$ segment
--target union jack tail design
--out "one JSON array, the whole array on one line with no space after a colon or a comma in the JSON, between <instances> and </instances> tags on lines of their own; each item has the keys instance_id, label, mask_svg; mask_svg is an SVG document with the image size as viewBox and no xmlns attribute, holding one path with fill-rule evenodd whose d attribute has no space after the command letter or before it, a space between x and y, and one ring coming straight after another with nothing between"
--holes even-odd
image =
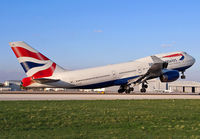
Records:
<instances>
[{"instance_id":1,"label":"union jack tail design","mask_svg":"<svg viewBox=\"0 0 200 139\"><path fill-rule=\"evenodd\" d=\"M39 52L24 42L20 41L18 42L10 42L9 45L10 45L18 60L21 65L26 73L26 74L28 77L23 79L22 81L25 80L29 80L26 86L30 85L31 84L31 80L36 79L48 77L52 76L55 73L64 71L64 69L59 66L55 63Z\"/></svg>"}]
</instances>

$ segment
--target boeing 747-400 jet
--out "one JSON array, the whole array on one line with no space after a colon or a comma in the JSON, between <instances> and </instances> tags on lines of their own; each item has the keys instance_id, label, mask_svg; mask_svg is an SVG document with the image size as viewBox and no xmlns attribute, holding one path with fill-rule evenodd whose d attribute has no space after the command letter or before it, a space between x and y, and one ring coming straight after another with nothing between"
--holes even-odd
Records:
<instances>
[{"instance_id":1,"label":"boeing 747-400 jet","mask_svg":"<svg viewBox=\"0 0 200 139\"><path fill-rule=\"evenodd\" d=\"M125 63L109 65L105 66L86 69L78 70L66 70L58 65L42 54L24 42L21 41L17 42L11 42L9 43L17 58L26 73L27 77L21 81L23 87L38 88L58 88L81 89L89 89L102 88L112 86L119 86L118 93L129 93L134 90L134 86L142 84L141 92L146 92L146 88L148 87L148 80L155 78L160 78L160 82L172 82L178 79L181 72L181 78L184 79L185 77L184 73L186 69L190 68L195 62L194 58L185 52L175 52L150 56L133 61Z\"/></svg>"}]
</instances>

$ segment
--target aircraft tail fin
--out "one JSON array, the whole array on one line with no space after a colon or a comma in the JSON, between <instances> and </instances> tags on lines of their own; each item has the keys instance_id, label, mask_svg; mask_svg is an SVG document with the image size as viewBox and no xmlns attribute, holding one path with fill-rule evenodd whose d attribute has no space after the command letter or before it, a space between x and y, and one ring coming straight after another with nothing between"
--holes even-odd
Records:
<instances>
[{"instance_id":1,"label":"aircraft tail fin","mask_svg":"<svg viewBox=\"0 0 200 139\"><path fill-rule=\"evenodd\" d=\"M27 76L32 78L35 79L49 77L53 75L53 74L57 72L61 72L66 71L61 67L59 66L48 58L30 46L26 43L22 41L17 41L19 42L10 42L9 45L10 45L18 60L21 65L26 73Z\"/></svg>"}]
</instances>

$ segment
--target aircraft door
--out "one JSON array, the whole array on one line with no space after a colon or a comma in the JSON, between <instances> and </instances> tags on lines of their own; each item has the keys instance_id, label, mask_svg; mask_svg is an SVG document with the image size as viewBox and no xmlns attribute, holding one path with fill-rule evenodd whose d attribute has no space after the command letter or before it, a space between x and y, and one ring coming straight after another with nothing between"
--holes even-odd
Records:
<instances>
[{"instance_id":1,"label":"aircraft door","mask_svg":"<svg viewBox=\"0 0 200 139\"><path fill-rule=\"evenodd\" d=\"M142 72L142 68L140 67L139 66L137 72L138 70L138 74L141 74Z\"/></svg>"},{"instance_id":2,"label":"aircraft door","mask_svg":"<svg viewBox=\"0 0 200 139\"><path fill-rule=\"evenodd\" d=\"M112 75L113 79L118 79L118 75L116 71L112 71Z\"/></svg>"}]
</instances>

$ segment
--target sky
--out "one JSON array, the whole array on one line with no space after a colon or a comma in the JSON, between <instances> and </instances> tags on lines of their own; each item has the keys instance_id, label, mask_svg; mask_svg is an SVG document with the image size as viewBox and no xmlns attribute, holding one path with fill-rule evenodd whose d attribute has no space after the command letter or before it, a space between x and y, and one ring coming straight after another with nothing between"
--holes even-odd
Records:
<instances>
[{"instance_id":1,"label":"sky","mask_svg":"<svg viewBox=\"0 0 200 139\"><path fill-rule=\"evenodd\" d=\"M200 47L200 0L0 0L0 60L0 82L7 80L19 80L26 76L22 68L18 62L8 43L11 41L24 41L54 61L59 65L67 69L80 69L119 63L130 61L147 56L162 53L177 51L185 51L191 55L196 59L196 64L185 73L188 80L200 81L200 59L199 55Z\"/></svg>"}]
</instances>

